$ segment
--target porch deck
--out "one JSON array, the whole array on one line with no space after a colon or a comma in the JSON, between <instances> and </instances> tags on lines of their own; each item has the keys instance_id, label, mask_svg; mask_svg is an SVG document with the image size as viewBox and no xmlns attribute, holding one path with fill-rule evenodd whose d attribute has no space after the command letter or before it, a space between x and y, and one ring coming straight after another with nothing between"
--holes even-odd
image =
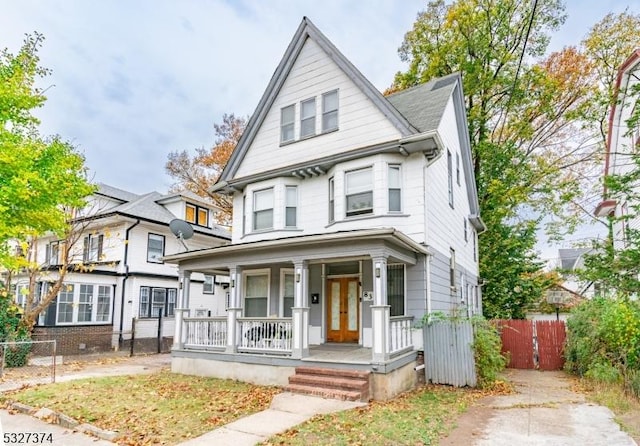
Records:
<instances>
[{"instance_id":1,"label":"porch deck","mask_svg":"<svg viewBox=\"0 0 640 446\"><path fill-rule=\"evenodd\" d=\"M309 356L301 359L304 361L323 362L332 363L357 364L363 364L370 365L372 356L372 348L367 348L354 344L346 344L326 343L328 344L314 345L310 346L309 351Z\"/></svg>"}]
</instances>

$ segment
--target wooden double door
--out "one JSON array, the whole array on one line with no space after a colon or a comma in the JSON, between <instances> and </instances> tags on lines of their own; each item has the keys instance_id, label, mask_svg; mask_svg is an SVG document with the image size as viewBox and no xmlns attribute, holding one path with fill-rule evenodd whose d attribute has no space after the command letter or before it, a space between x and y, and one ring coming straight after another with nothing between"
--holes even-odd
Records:
<instances>
[{"instance_id":1,"label":"wooden double door","mask_svg":"<svg viewBox=\"0 0 640 446\"><path fill-rule=\"evenodd\" d=\"M355 277L348 277L344 278L333 278L328 280L327 331L327 342L350 342L357 343L359 340L360 307L359 290L359 279Z\"/></svg>"}]
</instances>

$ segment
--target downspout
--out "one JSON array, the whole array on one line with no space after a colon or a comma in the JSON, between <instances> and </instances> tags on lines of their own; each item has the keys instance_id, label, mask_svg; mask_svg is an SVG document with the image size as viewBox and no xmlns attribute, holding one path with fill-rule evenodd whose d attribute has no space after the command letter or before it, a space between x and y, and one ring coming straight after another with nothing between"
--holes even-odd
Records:
<instances>
[{"instance_id":1,"label":"downspout","mask_svg":"<svg viewBox=\"0 0 640 446\"><path fill-rule=\"evenodd\" d=\"M140 218L135 223L126 230L125 235L124 265L125 269L125 275L122 282L121 301L119 332L118 345L121 349L123 342L123 326L124 308L126 293L126 283L128 279L129 275L128 255L129 239L130 231L140 223Z\"/></svg>"}]
</instances>

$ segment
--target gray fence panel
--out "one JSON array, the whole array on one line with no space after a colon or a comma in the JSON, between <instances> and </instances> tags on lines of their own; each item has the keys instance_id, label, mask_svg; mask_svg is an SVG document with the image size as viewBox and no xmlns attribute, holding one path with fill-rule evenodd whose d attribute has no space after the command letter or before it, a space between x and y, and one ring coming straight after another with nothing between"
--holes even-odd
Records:
<instances>
[{"instance_id":1,"label":"gray fence panel","mask_svg":"<svg viewBox=\"0 0 640 446\"><path fill-rule=\"evenodd\" d=\"M474 356L472 347L473 339L473 327L471 321L436 321L430 323L423 328L424 342L425 374L427 382L431 381L436 384L446 384L461 387L465 386L476 387L476 376Z\"/></svg>"}]
</instances>

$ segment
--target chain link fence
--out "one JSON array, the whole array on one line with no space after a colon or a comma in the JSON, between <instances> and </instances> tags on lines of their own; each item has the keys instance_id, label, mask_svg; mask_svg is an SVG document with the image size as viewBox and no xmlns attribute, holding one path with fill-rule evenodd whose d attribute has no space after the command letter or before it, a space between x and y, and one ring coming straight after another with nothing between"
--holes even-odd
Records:
<instances>
[{"instance_id":1,"label":"chain link fence","mask_svg":"<svg viewBox=\"0 0 640 446\"><path fill-rule=\"evenodd\" d=\"M0 391L10 390L27 385L55 382L56 372L56 366L62 361L57 356L57 344L55 340L41 341L29 340L25 341L12 341L0 343Z\"/></svg>"}]
</instances>

